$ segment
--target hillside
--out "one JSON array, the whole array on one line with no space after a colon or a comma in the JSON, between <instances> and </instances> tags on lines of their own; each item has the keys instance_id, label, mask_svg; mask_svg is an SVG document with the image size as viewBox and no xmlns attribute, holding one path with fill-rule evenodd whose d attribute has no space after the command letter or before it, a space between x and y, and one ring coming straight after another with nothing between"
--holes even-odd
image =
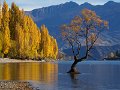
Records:
<instances>
[{"instance_id":1,"label":"hillside","mask_svg":"<svg viewBox=\"0 0 120 90\"><path fill-rule=\"evenodd\" d=\"M63 3L65 4L56 5L48 7L38 8L40 9L35 9L31 11L25 13L27 14L31 16L32 16L32 17L38 26L38 28L42 24L44 23L48 28L51 35L53 35L56 39L57 37L58 44L59 42L59 47L63 46L63 43L62 45L61 40L59 36L60 30L60 26L65 23L68 23L74 16L79 14L82 9L87 8L92 10L96 12L97 14L97 15L101 16L101 18L108 21L109 23L109 30L103 33L102 38L104 41L103 45L112 45L119 44L119 40L120 36L119 37L120 31L120 24L119 26L120 20L120 3L115 2L111 1L108 2L103 5L92 5L86 2L86 3L79 5L77 3L70 1L72 2Z\"/></svg>"},{"instance_id":2,"label":"hillside","mask_svg":"<svg viewBox=\"0 0 120 90\"><path fill-rule=\"evenodd\" d=\"M105 58L107 56L112 52L116 52L118 49L119 47L120 49L120 45L115 45L111 46L95 46L92 50L90 55L93 56L88 58L88 59L95 60L101 60ZM64 49L63 51L66 57L73 56L72 51L71 49ZM82 57L85 53L85 49L84 45L81 49L81 55Z\"/></svg>"}]
</instances>

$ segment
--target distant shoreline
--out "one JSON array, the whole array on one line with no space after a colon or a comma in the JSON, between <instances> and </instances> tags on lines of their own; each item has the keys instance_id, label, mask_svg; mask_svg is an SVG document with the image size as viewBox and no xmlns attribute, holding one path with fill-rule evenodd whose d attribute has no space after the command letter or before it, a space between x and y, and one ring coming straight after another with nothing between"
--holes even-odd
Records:
<instances>
[{"instance_id":1,"label":"distant shoreline","mask_svg":"<svg viewBox=\"0 0 120 90\"><path fill-rule=\"evenodd\" d=\"M26 60L14 59L4 58L0 58L0 63L16 63L29 62L39 62L37 63L43 62L47 62L47 60L35 61L37 60L30 60L24 59Z\"/></svg>"}]
</instances>

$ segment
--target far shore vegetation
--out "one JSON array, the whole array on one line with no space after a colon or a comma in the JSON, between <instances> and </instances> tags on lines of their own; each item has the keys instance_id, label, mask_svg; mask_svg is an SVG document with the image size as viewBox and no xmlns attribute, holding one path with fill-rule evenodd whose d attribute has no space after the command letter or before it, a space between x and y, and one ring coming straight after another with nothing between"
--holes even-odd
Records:
<instances>
[{"instance_id":1,"label":"far shore vegetation","mask_svg":"<svg viewBox=\"0 0 120 90\"><path fill-rule=\"evenodd\" d=\"M19 9L19 7L14 3L12 3L11 8L8 8L8 5L5 0L2 7L1 5L0 12L0 57L4 58L8 57L6 58L23 59L40 59L38 60L45 58L50 58L55 59L57 58L58 50L58 46L55 38L49 35L49 33L47 27L44 25L42 25L39 29L37 26L34 22L30 16L25 15L24 11Z\"/></svg>"},{"instance_id":2,"label":"far shore vegetation","mask_svg":"<svg viewBox=\"0 0 120 90\"><path fill-rule=\"evenodd\" d=\"M107 60L119 60L120 58L120 50L118 50L114 52L110 52L107 56L106 55L104 59Z\"/></svg>"}]
</instances>

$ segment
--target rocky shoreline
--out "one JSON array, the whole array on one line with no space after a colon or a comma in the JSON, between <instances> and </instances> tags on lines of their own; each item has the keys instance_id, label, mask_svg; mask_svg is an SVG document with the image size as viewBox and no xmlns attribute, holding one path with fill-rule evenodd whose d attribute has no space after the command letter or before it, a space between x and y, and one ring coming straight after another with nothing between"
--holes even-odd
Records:
<instances>
[{"instance_id":1,"label":"rocky shoreline","mask_svg":"<svg viewBox=\"0 0 120 90\"><path fill-rule=\"evenodd\" d=\"M14 59L4 58L0 58L0 63L15 63L28 62L46 62L46 60L37 61L35 60L26 60L28 59L22 60Z\"/></svg>"},{"instance_id":2,"label":"rocky shoreline","mask_svg":"<svg viewBox=\"0 0 120 90\"><path fill-rule=\"evenodd\" d=\"M19 81L0 81L0 90L33 90L35 88L31 87L31 86L29 82Z\"/></svg>"},{"instance_id":3,"label":"rocky shoreline","mask_svg":"<svg viewBox=\"0 0 120 90\"><path fill-rule=\"evenodd\" d=\"M41 90L39 88L32 85L29 81L25 81L13 80L0 80L0 90ZM6 63L4 64L9 63L34 63L49 62L54 62L55 60L50 59L40 60L42 61L32 60L26 60L28 59L22 60L14 59L4 58L0 58L0 63L2 64Z\"/></svg>"}]
</instances>

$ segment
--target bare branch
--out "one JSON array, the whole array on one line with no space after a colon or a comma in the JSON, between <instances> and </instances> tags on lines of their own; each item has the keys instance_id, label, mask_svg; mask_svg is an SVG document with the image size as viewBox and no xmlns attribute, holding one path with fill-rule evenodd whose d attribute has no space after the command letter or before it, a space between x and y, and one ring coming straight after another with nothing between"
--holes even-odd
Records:
<instances>
[{"instance_id":1,"label":"bare branch","mask_svg":"<svg viewBox=\"0 0 120 90\"><path fill-rule=\"evenodd\" d=\"M69 25L63 25L66 27L62 29L66 29L65 32L66 33L67 33L65 37L63 38L67 38L66 40L68 41L72 49L73 54L74 56L74 60L77 60L79 62L85 60L83 59L87 59L88 55L89 57L90 52L95 45L96 42L99 36L99 35L102 31L103 29L104 31L104 27L105 29L108 23L106 21L102 20L101 19L99 16L97 16L95 12L87 9L83 10L82 11L81 16L77 16L73 19ZM86 49L85 51L86 51L84 56L82 58L82 56L80 57L80 54L83 41L85 41L85 45ZM78 55L80 58L78 60Z\"/></svg>"}]
</instances>

